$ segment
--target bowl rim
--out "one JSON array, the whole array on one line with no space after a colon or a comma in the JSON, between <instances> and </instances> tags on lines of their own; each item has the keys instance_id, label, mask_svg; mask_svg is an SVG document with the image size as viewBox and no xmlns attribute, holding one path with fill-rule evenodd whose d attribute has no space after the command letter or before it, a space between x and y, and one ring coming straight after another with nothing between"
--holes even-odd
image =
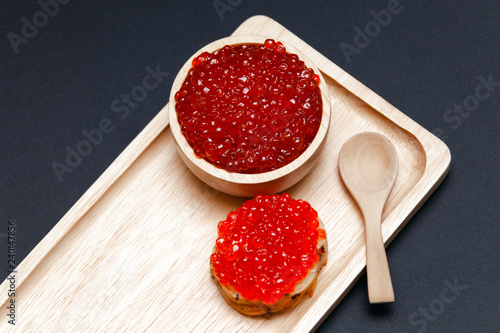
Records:
<instances>
[{"instance_id":1,"label":"bowl rim","mask_svg":"<svg viewBox=\"0 0 500 333\"><path fill-rule=\"evenodd\" d=\"M169 113L169 121L172 133L178 147L191 163L211 176L229 182L237 184L254 184L265 183L279 179L291 173L302 166L312 158L314 157L316 151L320 148L328 133L331 112L330 107L330 98L325 80L322 74L312 61L299 50L290 43L282 41L278 38L262 35L238 35L222 38L212 42L203 47L193 54L185 63L179 71L173 82L170 94ZM193 150L182 133L180 127L175 109L175 94L180 88L192 66L192 60L203 52L213 52L227 45L233 45L251 43L258 43L262 44L267 39L273 39L282 42L288 53L296 54L305 64L308 68L312 68L315 74L319 75L320 79L320 88L322 100L322 116L319 129L315 137L307 149L300 155L290 163L278 169L261 173L249 174L230 172L215 166L201 158L196 157Z\"/></svg>"}]
</instances>

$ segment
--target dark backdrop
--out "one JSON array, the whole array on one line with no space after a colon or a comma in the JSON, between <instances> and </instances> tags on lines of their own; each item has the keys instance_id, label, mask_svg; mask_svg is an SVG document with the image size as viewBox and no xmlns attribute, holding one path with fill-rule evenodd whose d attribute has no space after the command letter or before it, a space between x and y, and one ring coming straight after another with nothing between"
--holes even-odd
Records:
<instances>
[{"instance_id":1,"label":"dark backdrop","mask_svg":"<svg viewBox=\"0 0 500 333\"><path fill-rule=\"evenodd\" d=\"M499 204L499 147L498 130L500 94L500 3L496 1L450 1L442 2L401 0L399 5L393 0L339 2L221 0L171 2L167 1L61 1L59 8L47 7L52 16L36 14L43 8L37 1L5 0L0 11L0 158L0 268L7 270L6 233L9 219L17 222L17 260L22 260L38 243L166 103L174 76L188 57L205 44L230 34L248 17L259 14L267 15L279 22L424 127L442 137L451 150L452 158L450 173L442 184L387 249L397 302L384 308L368 305L366 279L362 278L322 325L318 331L373 332L497 332L500 325ZM141 83L148 66L171 74L122 120L114 122L115 127L71 173L63 173L60 181L53 168L53 161L64 162L67 146L74 147L84 138L82 131L98 128L100 119L115 117L111 109L112 102ZM355 39L358 29L372 28L370 41ZM459 286L454 296L445 290L450 284ZM394 10L390 18L381 14L387 8ZM35 30L30 26L34 19L41 26ZM381 23L373 24L376 15Z\"/></svg>"}]
</instances>

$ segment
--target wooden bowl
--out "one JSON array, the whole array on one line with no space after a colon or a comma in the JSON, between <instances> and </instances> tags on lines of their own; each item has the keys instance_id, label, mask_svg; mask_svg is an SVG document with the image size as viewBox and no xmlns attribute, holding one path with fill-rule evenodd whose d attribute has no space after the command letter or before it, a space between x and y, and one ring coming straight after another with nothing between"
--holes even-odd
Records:
<instances>
[{"instance_id":1,"label":"wooden bowl","mask_svg":"<svg viewBox=\"0 0 500 333\"><path fill-rule=\"evenodd\" d=\"M191 171L200 179L217 190L233 195L244 197L252 197L258 194L269 194L281 192L300 181L311 169L325 143L330 121L330 100L326 83L320 72L312 62L298 50L292 46L283 42L287 52L296 54L305 64L308 68L312 68L320 77L320 85L323 107L321 123L318 132L310 145L303 153L290 163L276 170L255 174L234 173L218 168L201 158L196 157L193 150L181 132L175 109L175 94L180 88L192 66L192 59L204 52L213 52L227 45L250 43L262 43L269 38L278 39L271 37L252 35L241 35L224 38L211 43L201 49L188 59L179 72L173 83L170 96L169 111L170 127L177 145L178 151L182 159Z\"/></svg>"}]
</instances>

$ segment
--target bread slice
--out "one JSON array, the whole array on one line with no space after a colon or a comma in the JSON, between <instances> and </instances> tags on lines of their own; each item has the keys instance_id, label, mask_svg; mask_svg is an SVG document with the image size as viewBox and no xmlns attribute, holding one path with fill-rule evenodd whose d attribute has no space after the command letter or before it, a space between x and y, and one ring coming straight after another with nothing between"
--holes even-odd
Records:
<instances>
[{"instance_id":1,"label":"bread slice","mask_svg":"<svg viewBox=\"0 0 500 333\"><path fill-rule=\"evenodd\" d=\"M319 256L318 262L311 268L305 278L297 283L293 292L285 294L277 302L270 304L266 304L261 300L248 300L243 297L229 285L224 286L220 284L218 279L213 270L212 263L210 266L210 272L228 304L243 314L251 316L264 315L269 316L274 313L286 310L291 308L298 304L303 297L312 297L315 291L318 277L321 269L327 264L328 248L327 237L318 241L316 249ZM323 223L319 219L319 228L325 230Z\"/></svg>"}]
</instances>

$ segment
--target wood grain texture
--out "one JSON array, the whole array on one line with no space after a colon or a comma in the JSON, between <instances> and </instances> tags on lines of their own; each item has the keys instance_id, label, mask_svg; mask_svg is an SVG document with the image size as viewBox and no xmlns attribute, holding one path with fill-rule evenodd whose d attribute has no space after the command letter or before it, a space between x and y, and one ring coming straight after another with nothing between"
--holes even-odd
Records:
<instances>
[{"instance_id":1,"label":"wood grain texture","mask_svg":"<svg viewBox=\"0 0 500 333\"><path fill-rule=\"evenodd\" d=\"M386 245L390 242L445 177L450 164L450 153L445 144L273 20L263 16L255 16L244 22L234 34L260 34L269 35L293 45L309 57L323 73L332 99L332 124L326 145L316 165L306 177L288 191L293 197L308 200L318 212L326 227L329 241L329 262L320 275L315 296L300 303L295 309L275 316L271 319L245 317L230 307L224 300L209 274L209 256L217 237L216 225L230 211L241 205L244 200L215 191L192 174L175 151L175 144L169 128L167 107L162 110L18 267L18 281L16 302L18 306L18 325L11 327L5 319L0 322L0 331L20 330L28 332L208 331L304 332L314 330L342 299L365 269L364 225L360 211L341 182L337 166L339 149L352 134L365 131L380 132L394 143L400 159L397 179L382 215L382 234ZM8 280L0 286L1 303L0 316L6 318Z\"/></svg>"},{"instance_id":2,"label":"wood grain texture","mask_svg":"<svg viewBox=\"0 0 500 333\"><path fill-rule=\"evenodd\" d=\"M169 108L170 126L174 139L178 146L178 151L182 159L193 173L206 183L218 190L230 194L245 197L251 197L261 194L270 194L280 192L294 185L299 181L311 170L324 146L329 127L331 115L330 108L330 97L326 83L320 72L311 60L299 50L284 42L287 52L297 54L300 59L304 61L305 65L319 75L321 80L319 85L321 92L323 109L321 122L318 132L308 148L294 161L276 170L258 174L231 173L216 167L202 159L196 157L193 150L181 132L175 109L175 103L171 103ZM255 43L263 43L271 36L247 35L237 35L220 39L205 46L193 54L186 62L177 75L173 83L169 100L174 101L176 92L180 89L189 71L192 67L192 60L203 52L213 52L227 45Z\"/></svg>"}]
</instances>

